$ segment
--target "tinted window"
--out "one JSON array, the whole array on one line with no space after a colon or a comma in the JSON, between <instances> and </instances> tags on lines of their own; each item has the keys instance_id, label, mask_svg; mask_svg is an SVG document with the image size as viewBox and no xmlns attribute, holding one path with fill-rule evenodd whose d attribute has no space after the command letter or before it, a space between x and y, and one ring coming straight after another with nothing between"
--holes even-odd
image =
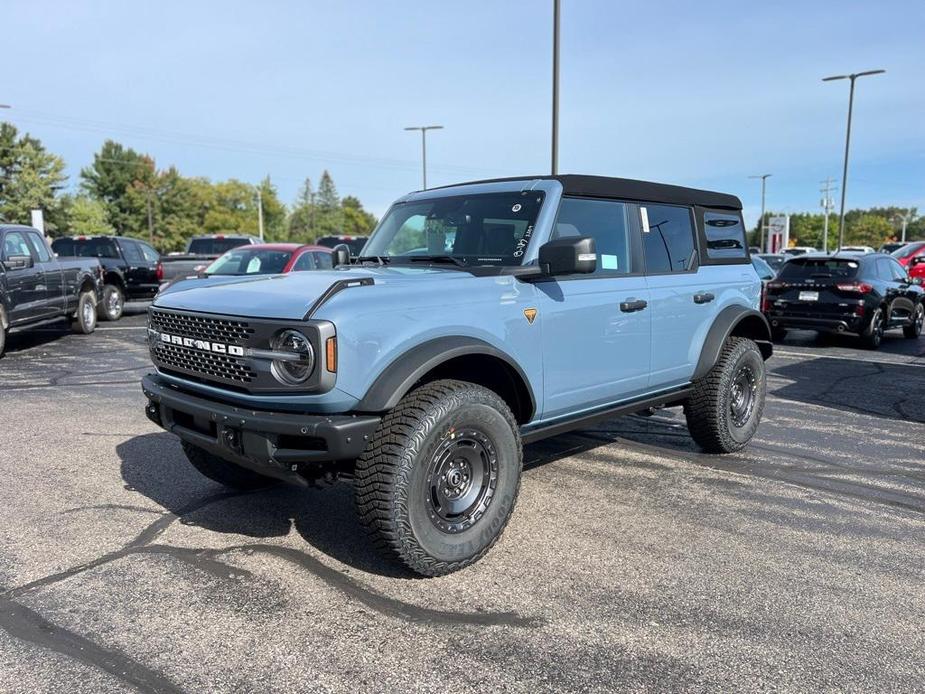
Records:
<instances>
[{"instance_id":1,"label":"tinted window","mask_svg":"<svg viewBox=\"0 0 925 694\"><path fill-rule=\"evenodd\" d=\"M564 198L561 203L552 239L582 236L594 237L597 256L597 265L595 273L617 273L624 274L633 272L631 247L627 216L627 206L620 202Z\"/></svg>"},{"instance_id":2,"label":"tinted window","mask_svg":"<svg viewBox=\"0 0 925 694\"><path fill-rule=\"evenodd\" d=\"M188 251L190 254L201 255L219 255L227 251L249 243L249 239L245 237L225 237L223 238L203 238L191 240Z\"/></svg>"},{"instance_id":3,"label":"tinted window","mask_svg":"<svg viewBox=\"0 0 925 694\"><path fill-rule=\"evenodd\" d=\"M778 276L782 280L801 280L811 278L825 279L830 278L838 279L847 278L854 278L857 274L860 263L856 260L825 258L814 259L797 257L784 264Z\"/></svg>"},{"instance_id":4,"label":"tinted window","mask_svg":"<svg viewBox=\"0 0 925 694\"><path fill-rule=\"evenodd\" d=\"M306 271L315 269L311 253L306 252L301 254L296 262L292 267L292 271Z\"/></svg>"},{"instance_id":5,"label":"tinted window","mask_svg":"<svg viewBox=\"0 0 925 694\"><path fill-rule=\"evenodd\" d=\"M756 256L751 256L751 262L760 279L765 280L770 280L775 278L776 274L767 262Z\"/></svg>"},{"instance_id":6,"label":"tinted window","mask_svg":"<svg viewBox=\"0 0 925 694\"><path fill-rule=\"evenodd\" d=\"M694 243L690 208L684 207L648 204L639 208L644 219L648 221L648 232L643 234L646 266L646 272L650 274L670 272L680 272L688 270L692 266Z\"/></svg>"},{"instance_id":7,"label":"tinted window","mask_svg":"<svg viewBox=\"0 0 925 694\"><path fill-rule=\"evenodd\" d=\"M715 259L740 258L746 258L746 246L744 229L739 215L704 212L704 231L706 239L707 257Z\"/></svg>"},{"instance_id":8,"label":"tinted window","mask_svg":"<svg viewBox=\"0 0 925 694\"><path fill-rule=\"evenodd\" d=\"M28 232L29 239L30 239L37 255L38 262L48 262L51 260L51 256L47 248L46 242L42 236L35 232Z\"/></svg>"},{"instance_id":9,"label":"tinted window","mask_svg":"<svg viewBox=\"0 0 925 694\"><path fill-rule=\"evenodd\" d=\"M123 240L120 243L125 260L130 263L139 263L143 262L143 257L140 250L135 242Z\"/></svg>"},{"instance_id":10,"label":"tinted window","mask_svg":"<svg viewBox=\"0 0 925 694\"><path fill-rule=\"evenodd\" d=\"M30 248L23 233L19 232L8 232L4 238L3 251L3 258L8 259L13 256L31 256L35 260L35 254Z\"/></svg>"},{"instance_id":11,"label":"tinted window","mask_svg":"<svg viewBox=\"0 0 925 694\"><path fill-rule=\"evenodd\" d=\"M909 243L892 252L892 255L897 258L904 258L925 252L925 243Z\"/></svg>"},{"instance_id":12,"label":"tinted window","mask_svg":"<svg viewBox=\"0 0 925 694\"><path fill-rule=\"evenodd\" d=\"M85 239L60 239L53 242L53 248L60 256L72 256L106 258L120 258L119 253L113 240L108 238L87 238Z\"/></svg>"},{"instance_id":13,"label":"tinted window","mask_svg":"<svg viewBox=\"0 0 925 694\"><path fill-rule=\"evenodd\" d=\"M160 258L160 254L152 247L142 242L137 242L138 247L140 248L145 260L149 262L157 262Z\"/></svg>"},{"instance_id":14,"label":"tinted window","mask_svg":"<svg viewBox=\"0 0 925 694\"><path fill-rule=\"evenodd\" d=\"M324 252L314 252L313 254L315 258L316 267L320 269L333 269L333 263L332 254Z\"/></svg>"},{"instance_id":15,"label":"tinted window","mask_svg":"<svg viewBox=\"0 0 925 694\"><path fill-rule=\"evenodd\" d=\"M895 280L904 282L908 280L908 276L906 271L896 260L888 260L886 261L891 272L892 278Z\"/></svg>"}]
</instances>

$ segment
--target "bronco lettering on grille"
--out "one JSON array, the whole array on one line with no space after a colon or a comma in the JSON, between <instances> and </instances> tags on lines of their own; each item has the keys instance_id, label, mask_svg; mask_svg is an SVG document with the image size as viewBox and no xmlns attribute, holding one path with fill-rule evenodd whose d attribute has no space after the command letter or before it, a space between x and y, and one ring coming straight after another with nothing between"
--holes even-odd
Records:
<instances>
[{"instance_id":1,"label":"bronco lettering on grille","mask_svg":"<svg viewBox=\"0 0 925 694\"><path fill-rule=\"evenodd\" d=\"M239 346L220 343L168 334L166 333L160 333L160 338L162 342L189 348L220 354L227 354L233 356L244 356L244 349Z\"/></svg>"}]
</instances>

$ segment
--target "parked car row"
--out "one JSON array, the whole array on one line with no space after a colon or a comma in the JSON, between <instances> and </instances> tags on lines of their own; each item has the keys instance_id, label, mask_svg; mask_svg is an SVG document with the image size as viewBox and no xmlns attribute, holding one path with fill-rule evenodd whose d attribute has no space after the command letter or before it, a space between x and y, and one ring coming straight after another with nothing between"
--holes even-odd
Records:
<instances>
[{"instance_id":1,"label":"parked car row","mask_svg":"<svg viewBox=\"0 0 925 694\"><path fill-rule=\"evenodd\" d=\"M283 244L261 244L255 236L216 235L193 237L184 255L162 256L149 244L138 239L116 236L82 236L57 238L50 245L39 231L31 227L0 224L0 357L5 349L7 334L33 328L66 318L72 318L78 332L93 333L98 318L112 322L122 317L126 302L149 301L161 290L189 277L273 274L332 268L332 248L317 245Z\"/></svg>"}]
</instances>

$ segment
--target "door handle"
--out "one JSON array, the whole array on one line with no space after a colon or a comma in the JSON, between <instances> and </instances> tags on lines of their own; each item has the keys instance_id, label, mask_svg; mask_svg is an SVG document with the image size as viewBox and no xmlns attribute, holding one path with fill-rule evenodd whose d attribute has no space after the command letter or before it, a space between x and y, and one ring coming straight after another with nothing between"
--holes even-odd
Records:
<instances>
[{"instance_id":1,"label":"door handle","mask_svg":"<svg viewBox=\"0 0 925 694\"><path fill-rule=\"evenodd\" d=\"M629 300L620 303L620 310L627 313L639 311L645 309L648 303L644 300Z\"/></svg>"},{"instance_id":2,"label":"door handle","mask_svg":"<svg viewBox=\"0 0 925 694\"><path fill-rule=\"evenodd\" d=\"M715 296L711 293L698 293L693 295L693 299L694 303L701 304L709 303L714 300Z\"/></svg>"}]
</instances>

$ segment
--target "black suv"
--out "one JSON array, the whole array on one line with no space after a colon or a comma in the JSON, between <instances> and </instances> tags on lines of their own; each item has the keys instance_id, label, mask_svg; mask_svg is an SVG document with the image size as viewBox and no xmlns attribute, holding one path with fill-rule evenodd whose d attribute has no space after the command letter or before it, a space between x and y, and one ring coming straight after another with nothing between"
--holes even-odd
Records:
<instances>
[{"instance_id":1,"label":"black suv","mask_svg":"<svg viewBox=\"0 0 925 694\"><path fill-rule=\"evenodd\" d=\"M52 243L52 248L59 256L97 257L105 272L102 299L99 305L100 318L111 321L118 320L122 315L125 301L144 301L152 299L158 290L162 274L160 266L160 254L150 245L137 239L114 236L79 236L55 239Z\"/></svg>"},{"instance_id":2,"label":"black suv","mask_svg":"<svg viewBox=\"0 0 925 694\"><path fill-rule=\"evenodd\" d=\"M925 292L895 258L880 253L863 255L838 254L830 255L805 255L793 258L784 264L777 278L767 284L763 309L771 325L774 339L782 339L789 328L858 334L867 348L878 348L885 330L902 327L907 338L917 338L922 332L925 321Z\"/></svg>"}]
</instances>

